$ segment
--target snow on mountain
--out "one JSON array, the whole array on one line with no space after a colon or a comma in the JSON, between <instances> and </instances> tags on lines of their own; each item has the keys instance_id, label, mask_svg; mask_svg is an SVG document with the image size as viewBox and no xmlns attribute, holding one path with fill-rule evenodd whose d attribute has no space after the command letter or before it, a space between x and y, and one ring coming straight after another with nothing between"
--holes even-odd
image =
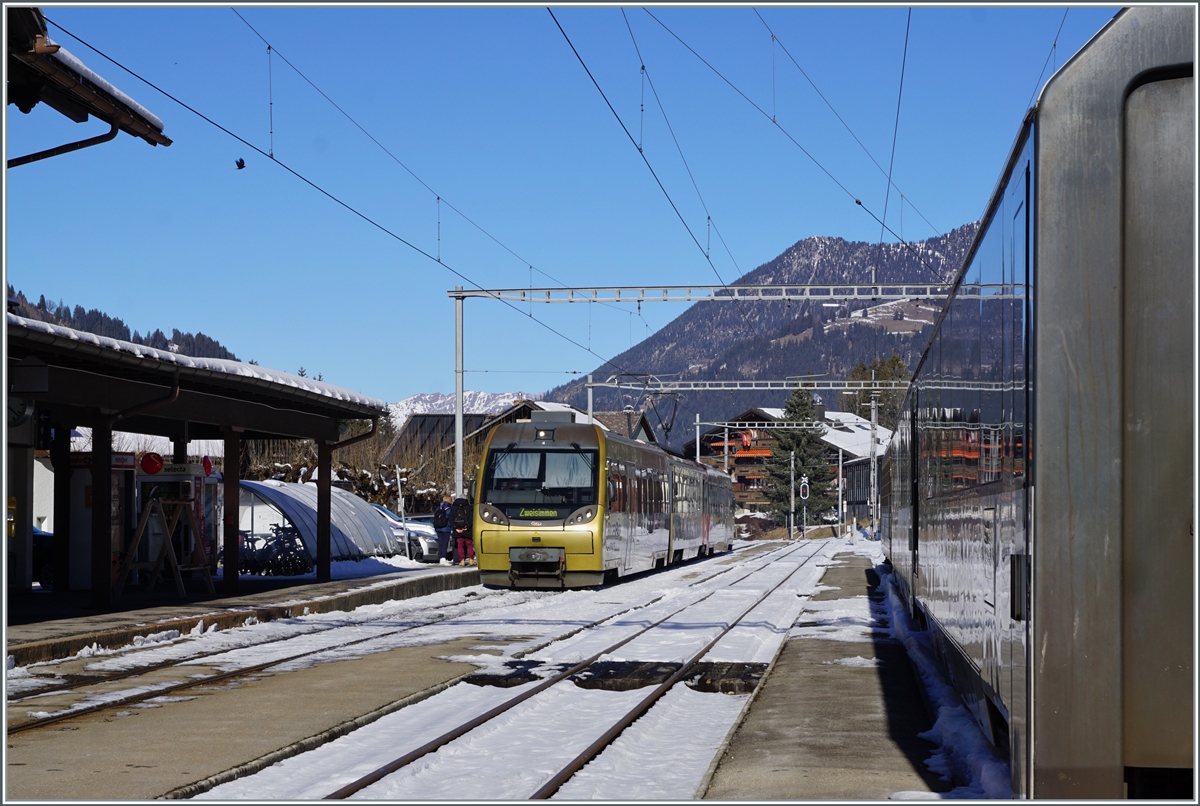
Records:
<instances>
[{"instance_id":1,"label":"snow on mountain","mask_svg":"<svg viewBox=\"0 0 1200 806\"><path fill-rule=\"evenodd\" d=\"M431 393L429 394L417 394L388 406L392 420L397 430L402 429L411 415L417 413L433 413L452 414L455 410L455 394ZM467 413L498 413L509 407L517 400L540 400L543 394L532 394L520 392L510 393L488 393L464 390L463 410Z\"/></svg>"}]
</instances>

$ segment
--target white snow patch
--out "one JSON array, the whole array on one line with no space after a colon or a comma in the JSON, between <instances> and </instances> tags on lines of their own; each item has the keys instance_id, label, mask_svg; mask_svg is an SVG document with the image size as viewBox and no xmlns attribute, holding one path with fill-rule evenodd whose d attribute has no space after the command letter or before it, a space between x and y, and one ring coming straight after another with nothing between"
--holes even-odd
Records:
<instances>
[{"instance_id":1,"label":"white snow patch","mask_svg":"<svg viewBox=\"0 0 1200 806\"><path fill-rule=\"evenodd\" d=\"M133 645L139 647L172 641L180 637L181 634L179 630L167 630L144 636L135 636L133 639Z\"/></svg>"},{"instance_id":2,"label":"white snow patch","mask_svg":"<svg viewBox=\"0 0 1200 806\"><path fill-rule=\"evenodd\" d=\"M829 661L823 661L823 665L838 665L850 667L855 667L872 668L882 666L883 664L882 660L877 658L864 658L860 656L856 656L851 658L845 658Z\"/></svg>"}]
</instances>

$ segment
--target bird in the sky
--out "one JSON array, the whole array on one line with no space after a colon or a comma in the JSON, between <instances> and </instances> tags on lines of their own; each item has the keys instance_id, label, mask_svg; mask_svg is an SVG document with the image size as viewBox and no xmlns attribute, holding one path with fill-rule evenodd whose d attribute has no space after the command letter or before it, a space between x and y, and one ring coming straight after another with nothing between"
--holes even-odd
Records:
<instances>
[{"instance_id":1,"label":"bird in the sky","mask_svg":"<svg viewBox=\"0 0 1200 806\"><path fill-rule=\"evenodd\" d=\"M244 159L240 158L236 160L236 167L240 170L245 168L245 163Z\"/></svg>"}]
</instances>

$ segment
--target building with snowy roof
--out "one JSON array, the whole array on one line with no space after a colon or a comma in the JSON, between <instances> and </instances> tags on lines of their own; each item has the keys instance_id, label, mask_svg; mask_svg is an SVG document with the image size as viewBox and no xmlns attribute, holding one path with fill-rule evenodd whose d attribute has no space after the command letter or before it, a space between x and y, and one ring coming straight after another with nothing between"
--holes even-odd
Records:
<instances>
[{"instance_id":1,"label":"building with snowy roof","mask_svg":"<svg viewBox=\"0 0 1200 806\"><path fill-rule=\"evenodd\" d=\"M728 422L742 424L737 427L713 426L700 433L700 461L730 472L734 479L735 504L748 512L765 512L770 506L766 494L768 474L767 463L777 442L769 426L784 419L784 408L756 407L729 418ZM855 490L869 489L871 442L871 428L870 421L852 413L826 410L818 394L815 398L816 419L827 426L821 439L828 447L826 455L834 470L841 464L845 489L850 473L854 474ZM877 467L891 441L892 431L876 425L875 452ZM682 450L685 456L693 457L697 455L695 438L684 444ZM854 512L865 510L869 496L864 491L860 501L856 499ZM869 482L862 482L864 473Z\"/></svg>"}]
</instances>

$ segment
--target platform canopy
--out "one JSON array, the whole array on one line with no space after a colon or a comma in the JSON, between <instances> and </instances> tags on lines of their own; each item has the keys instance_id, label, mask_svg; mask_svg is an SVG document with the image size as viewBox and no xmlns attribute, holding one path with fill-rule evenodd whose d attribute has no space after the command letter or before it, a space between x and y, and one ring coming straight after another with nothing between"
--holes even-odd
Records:
<instances>
[{"instance_id":1,"label":"platform canopy","mask_svg":"<svg viewBox=\"0 0 1200 806\"><path fill-rule=\"evenodd\" d=\"M226 459L240 456L242 440L271 438L312 439L316 445L318 479L313 488L312 542L305 540L314 554L318 580L329 580L334 533L331 515L335 508L330 481L333 451L371 436L388 412L385 402L313 379L237 361L194 357L101 336L7 313L8 442L13 494L18 500L15 539L11 540L10 584L28 585L32 577L31 549L32 469L34 448L48 448L55 471L55 579L68 579L70 547L70 431L77 426L92 427L91 587L96 608L111 608L114 598L110 566L123 558L129 536L114 533L112 526L111 442L113 430L170 437L176 447L176 461L186 461L186 446L191 439L222 439ZM226 512L237 513L240 497L237 462L228 462L223 479ZM237 518L226 518L222 532L225 557L238 554ZM349 437L350 421L371 420L371 430ZM238 575L226 574L223 582L226 594L236 592ZM362 545L377 546L378 534Z\"/></svg>"},{"instance_id":2,"label":"platform canopy","mask_svg":"<svg viewBox=\"0 0 1200 806\"><path fill-rule=\"evenodd\" d=\"M6 11L8 43L8 68L7 101L27 114L39 103L44 103L80 124L93 116L153 145L169 146L173 141L163 133L164 124L157 116L89 68L79 59L49 37L45 16L38 7L8 7Z\"/></svg>"},{"instance_id":3,"label":"platform canopy","mask_svg":"<svg viewBox=\"0 0 1200 806\"><path fill-rule=\"evenodd\" d=\"M92 407L119 417L119 431L176 437L186 421L189 439L221 439L225 426L238 429L243 439L286 438L338 439L341 420L372 419L387 415L385 402L320 381L243 362L221 359L197 358L8 314L7 319L8 355L12 398L36 401L40 409L52 408L55 420L72 425L90 425ZM134 410L171 395L177 384L179 391L175 399L139 413Z\"/></svg>"}]
</instances>

